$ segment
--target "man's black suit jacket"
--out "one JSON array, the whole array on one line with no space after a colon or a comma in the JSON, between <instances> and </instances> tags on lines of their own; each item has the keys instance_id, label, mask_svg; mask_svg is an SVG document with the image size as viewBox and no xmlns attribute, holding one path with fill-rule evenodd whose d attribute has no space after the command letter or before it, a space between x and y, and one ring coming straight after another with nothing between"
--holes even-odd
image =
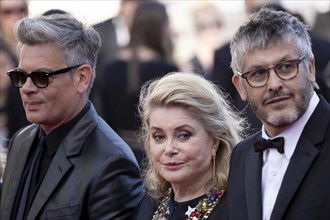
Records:
<instances>
[{"instance_id":1,"label":"man's black suit jacket","mask_svg":"<svg viewBox=\"0 0 330 220\"><path fill-rule=\"evenodd\" d=\"M126 220L135 219L132 213L142 200L144 192L138 164L133 153L123 140L98 116L92 104L88 111L70 131L60 145L40 185L28 215L27 219L106 219ZM36 135L38 135L39 125L33 124L24 128L14 135L10 143L7 163L3 179L0 208L0 220L10 220L16 194L29 153Z\"/></svg>"},{"instance_id":2,"label":"man's black suit jacket","mask_svg":"<svg viewBox=\"0 0 330 220\"><path fill-rule=\"evenodd\" d=\"M278 194L270 220L284 219L301 220L330 220L330 174L329 170L330 164L330 106L323 97L320 97L320 101L307 123L299 139L293 155L290 161ZM230 220L257 220L262 218L261 183L262 161L262 153L256 153L253 149L252 144L254 136L261 136L261 131L235 146L232 154L227 195L228 199L229 217Z\"/></svg>"}]
</instances>

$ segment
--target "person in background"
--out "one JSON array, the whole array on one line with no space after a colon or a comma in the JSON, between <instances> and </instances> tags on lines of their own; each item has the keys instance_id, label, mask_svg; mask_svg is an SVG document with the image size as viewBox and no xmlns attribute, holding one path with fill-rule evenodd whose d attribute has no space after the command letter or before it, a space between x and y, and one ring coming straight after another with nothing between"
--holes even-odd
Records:
<instances>
[{"instance_id":1,"label":"person in background","mask_svg":"<svg viewBox=\"0 0 330 220\"><path fill-rule=\"evenodd\" d=\"M329 25L330 15L330 10L328 7L328 11L321 13L317 13L314 24L312 29L312 33L316 34L316 35L321 37L325 39L329 42L330 42L330 29Z\"/></svg>"},{"instance_id":2,"label":"person in background","mask_svg":"<svg viewBox=\"0 0 330 220\"><path fill-rule=\"evenodd\" d=\"M141 91L140 97L139 110L142 122L141 133L147 158L144 176L144 181L148 194L143 200L136 219L152 220L165 219L205 219L214 220L227 219L227 202L226 198L227 178L229 167L229 160L233 146L243 137L244 121L232 109L217 86L199 74L180 72L170 73L159 79L145 84Z\"/></svg>"},{"instance_id":3,"label":"person in background","mask_svg":"<svg viewBox=\"0 0 330 220\"><path fill-rule=\"evenodd\" d=\"M330 219L330 174L328 168L330 164L330 104L313 90L317 87L315 73L315 62L307 26L295 17L286 12L263 8L251 16L249 20L239 28L230 44L232 59L231 66L234 72L232 80L242 99L248 102L255 113L263 123L262 129L237 145L232 152L228 182L228 201L229 219L237 220L244 219L316 219L323 220Z\"/></svg>"},{"instance_id":4,"label":"person in background","mask_svg":"<svg viewBox=\"0 0 330 220\"><path fill-rule=\"evenodd\" d=\"M96 67L97 76L95 80L94 86L92 89L90 97L94 104L96 109L101 116L103 116L102 107L103 104L100 99L101 87L104 80L105 68L106 65L117 57L117 54L120 49L126 47L130 40L130 31L137 6L142 2L138 0L120 0L119 10L118 15L95 25L94 24L94 28L100 33L102 41L102 45L100 49Z\"/></svg>"},{"instance_id":5,"label":"person in background","mask_svg":"<svg viewBox=\"0 0 330 220\"><path fill-rule=\"evenodd\" d=\"M46 11L43 13L42 14L43 16L47 16L55 14L69 14L69 13L63 10L54 8L55 9L50 9Z\"/></svg>"},{"instance_id":6,"label":"person in background","mask_svg":"<svg viewBox=\"0 0 330 220\"><path fill-rule=\"evenodd\" d=\"M88 98L95 76L95 66L98 50L101 44L100 36L94 29L88 27L69 15L53 14L53 15L22 19L16 24L15 33L19 42L18 49L20 55L18 67L7 72L14 85L19 88L27 118L32 124L22 129L15 134L10 141L6 168L4 173L0 208L0 219L39 219L52 218L61 219L65 218L76 219L114 219L119 220L134 219L133 212L143 198L144 192L138 164L130 148L98 115Z\"/></svg>"},{"instance_id":7,"label":"person in background","mask_svg":"<svg viewBox=\"0 0 330 220\"><path fill-rule=\"evenodd\" d=\"M17 42L14 35L13 31L13 27L16 21L17 21L28 15L28 5L26 0L0 0L0 35L8 46L11 49L12 53L16 54L16 50Z\"/></svg>"},{"instance_id":8,"label":"person in background","mask_svg":"<svg viewBox=\"0 0 330 220\"><path fill-rule=\"evenodd\" d=\"M8 147L7 146L8 134L8 117L6 109L7 107L8 94L9 88L11 85L10 79L7 75L7 71L17 66L17 60L16 56L11 50L1 37L0 38L0 145L4 148Z\"/></svg>"},{"instance_id":9,"label":"person in background","mask_svg":"<svg viewBox=\"0 0 330 220\"><path fill-rule=\"evenodd\" d=\"M172 49L168 28L169 30L168 15L165 6L161 3L154 1L147 1L139 4L134 17L131 30L131 39L128 47L120 50L116 59L106 65L103 75L104 77L101 88L101 101L103 104L103 118L126 142L134 151L140 162L143 158L143 154L142 149L136 137L136 132L140 126L137 109L140 89L143 83L156 77L162 76L167 73L178 70L172 59Z\"/></svg>"},{"instance_id":10,"label":"person in background","mask_svg":"<svg viewBox=\"0 0 330 220\"><path fill-rule=\"evenodd\" d=\"M209 2L198 3L193 9L192 13L192 17L194 28L195 35L196 39L196 48L193 56L189 61L187 69L191 71L199 73L209 78L210 78L213 71L214 61L214 52L222 43L220 39L224 38L222 31L223 25L223 19L216 5Z\"/></svg>"},{"instance_id":11,"label":"person in background","mask_svg":"<svg viewBox=\"0 0 330 220\"><path fill-rule=\"evenodd\" d=\"M9 48L10 58L16 67L18 57L16 47L17 49L17 41L15 38L13 31L14 24L19 20L28 15L28 5L26 0L0 0L0 36L2 40L1 47ZM21 101L18 89L10 84L6 91L6 99L1 99L1 102L5 103L5 107L4 105L2 111L6 116L6 123L7 135L8 139L12 137L14 133L24 126L30 124L26 119L23 107L21 104ZM1 84L5 83L8 80L4 79L1 79ZM6 59L1 61L2 63L1 68L5 67L3 63ZM4 72L5 76L7 74ZM9 69L4 70L8 71ZM8 78L7 76L4 77Z\"/></svg>"},{"instance_id":12,"label":"person in background","mask_svg":"<svg viewBox=\"0 0 330 220\"><path fill-rule=\"evenodd\" d=\"M311 38L312 47L312 51L314 55L315 59L316 82L317 82L318 87L316 90L317 94L321 94L330 104L330 89L326 84L326 77L324 73L325 73L327 64L330 62L330 43L327 39L320 36L309 29L309 34ZM305 24L307 23L304 20L303 16L297 13L292 13L292 14Z\"/></svg>"}]
</instances>

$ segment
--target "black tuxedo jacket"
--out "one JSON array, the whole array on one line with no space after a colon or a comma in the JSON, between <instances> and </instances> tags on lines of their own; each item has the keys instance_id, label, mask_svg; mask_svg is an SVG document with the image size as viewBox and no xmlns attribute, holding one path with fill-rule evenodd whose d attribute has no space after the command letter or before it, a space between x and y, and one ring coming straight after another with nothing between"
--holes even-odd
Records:
<instances>
[{"instance_id":1,"label":"black tuxedo jacket","mask_svg":"<svg viewBox=\"0 0 330 220\"><path fill-rule=\"evenodd\" d=\"M330 220L330 214L330 122L330 106L323 97L320 97L320 101L305 127L299 139L295 150L292 156L282 182L271 216L271 220L287 219L294 220ZM253 149L252 145L254 136L260 136L262 132L259 132L240 143L234 149L232 155L227 194L228 198L229 219L234 220L258 220L262 218L261 182L262 162L262 153L256 153Z\"/></svg>"}]
</instances>

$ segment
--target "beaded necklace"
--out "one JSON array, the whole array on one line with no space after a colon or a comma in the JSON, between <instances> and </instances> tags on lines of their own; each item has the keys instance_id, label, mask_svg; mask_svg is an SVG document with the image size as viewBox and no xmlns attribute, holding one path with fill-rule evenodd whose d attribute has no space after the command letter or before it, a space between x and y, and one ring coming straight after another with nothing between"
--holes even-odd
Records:
<instances>
[{"instance_id":1,"label":"beaded necklace","mask_svg":"<svg viewBox=\"0 0 330 220\"><path fill-rule=\"evenodd\" d=\"M220 199L224 193L224 190L220 190L214 187L206 194L205 194L204 198L200 200L198 204L193 208L192 209L189 205L187 212L184 214L188 215L186 220L204 220L208 219L209 216L214 207L217 205L220 200ZM169 220L170 218L170 214L169 205L172 189L170 188L168 192L155 212L152 218L152 220Z\"/></svg>"}]
</instances>

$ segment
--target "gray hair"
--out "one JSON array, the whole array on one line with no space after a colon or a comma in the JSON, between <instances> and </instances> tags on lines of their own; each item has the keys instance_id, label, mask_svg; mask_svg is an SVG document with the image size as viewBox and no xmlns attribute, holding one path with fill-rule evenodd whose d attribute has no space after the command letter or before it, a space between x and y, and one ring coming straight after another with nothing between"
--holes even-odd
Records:
<instances>
[{"instance_id":1,"label":"gray hair","mask_svg":"<svg viewBox=\"0 0 330 220\"><path fill-rule=\"evenodd\" d=\"M67 65L72 66L82 64L87 64L92 67L93 75L91 83L88 90L89 93L93 84L95 76L95 67L99 49L101 45L101 39L99 33L95 31L92 27L86 27L79 21L70 15L64 14L51 14L53 15L43 16L32 18L24 18L16 23L14 31L15 35L19 42L18 47L19 51L23 44L30 45L34 45L54 43L58 46Z\"/></svg>"},{"instance_id":2,"label":"gray hair","mask_svg":"<svg viewBox=\"0 0 330 220\"><path fill-rule=\"evenodd\" d=\"M219 141L218 149L215 160L216 162L216 176L214 181L210 179L209 183L223 189L227 187L227 179L229 168L229 162L232 149L242 139L245 120L238 115L233 109L226 97L215 84L207 80L200 75L193 73L187 73L177 72L175 73L170 73L160 79L144 84L141 90L139 106L139 112L142 123L141 132L141 138L144 143L145 151L147 155L147 161L145 169L144 178L145 185L150 195L157 199L161 198L166 193L170 183L160 176L152 165L150 153L149 121L151 112L157 107L172 106L177 106L182 108L189 112L189 114L201 122L209 135Z\"/></svg>"},{"instance_id":3,"label":"gray hair","mask_svg":"<svg viewBox=\"0 0 330 220\"><path fill-rule=\"evenodd\" d=\"M270 46L275 46L284 43L291 45L299 55L305 55L306 59L303 61L306 68L310 59L315 58L312 52L310 36L308 32L309 28L291 14L281 11L277 11L267 8L262 8L257 12L252 14L249 20L239 28L239 29L235 34L230 44L232 60L231 66L234 71L241 70L242 68L242 56L256 49L264 49Z\"/></svg>"}]
</instances>

